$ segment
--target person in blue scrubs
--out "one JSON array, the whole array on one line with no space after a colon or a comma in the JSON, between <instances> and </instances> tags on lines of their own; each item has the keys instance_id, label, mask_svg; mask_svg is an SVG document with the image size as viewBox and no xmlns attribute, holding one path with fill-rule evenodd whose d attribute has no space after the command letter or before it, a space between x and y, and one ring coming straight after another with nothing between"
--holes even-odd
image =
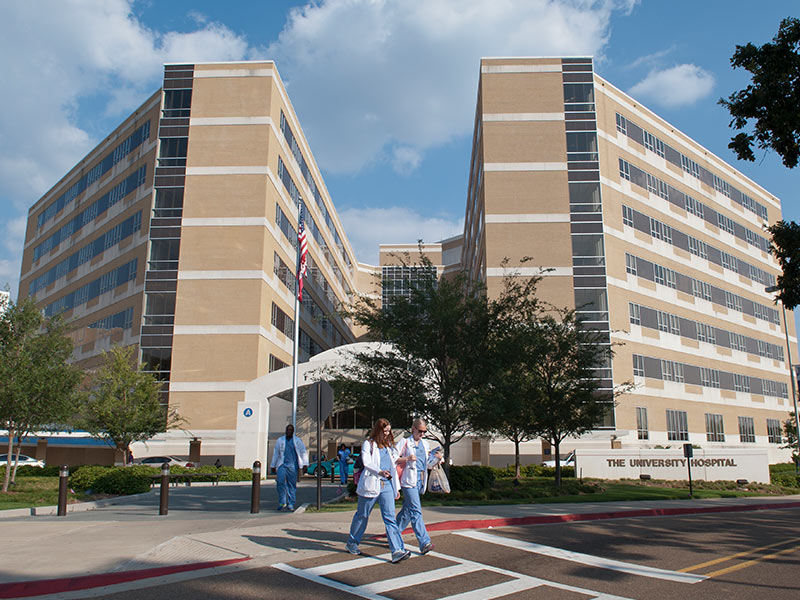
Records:
<instances>
[{"instance_id":1,"label":"person in blue scrubs","mask_svg":"<svg viewBox=\"0 0 800 600\"><path fill-rule=\"evenodd\" d=\"M402 538L395 519L395 501L399 496L399 479L396 466L399 458L391 430L391 426L388 420L381 418L376 421L369 438L362 444L361 455L364 468L357 487L358 501L357 508L352 520L349 537L345 549L352 554L358 555L362 554L359 545L366 529L370 514L376 503L379 504L391 553L391 563L397 563L410 557L410 552L405 549Z\"/></svg>"},{"instance_id":2,"label":"person in blue scrubs","mask_svg":"<svg viewBox=\"0 0 800 600\"><path fill-rule=\"evenodd\" d=\"M302 469L303 473L308 464L308 457L306 449L302 441L294 435L294 427L290 424L286 426L285 435L277 440L271 464L271 472L277 474L278 510L295 511L297 480Z\"/></svg>"},{"instance_id":3,"label":"person in blue scrubs","mask_svg":"<svg viewBox=\"0 0 800 600\"><path fill-rule=\"evenodd\" d=\"M337 454L338 455L340 471L340 480L342 487L347 483L348 473L348 459L351 453L351 452L344 444L340 444Z\"/></svg>"},{"instance_id":4,"label":"person in blue scrubs","mask_svg":"<svg viewBox=\"0 0 800 600\"><path fill-rule=\"evenodd\" d=\"M442 461L442 451L431 453L427 441L423 437L427 431L427 424L423 419L417 418L412 422L411 435L398 443L398 452L401 463L405 458L405 467L400 478L401 487L403 492L403 505L397 516L397 523L401 533L410 523L418 541L421 554L426 554L434 547L425 526L422 513L420 497L427 490L428 471Z\"/></svg>"}]
</instances>

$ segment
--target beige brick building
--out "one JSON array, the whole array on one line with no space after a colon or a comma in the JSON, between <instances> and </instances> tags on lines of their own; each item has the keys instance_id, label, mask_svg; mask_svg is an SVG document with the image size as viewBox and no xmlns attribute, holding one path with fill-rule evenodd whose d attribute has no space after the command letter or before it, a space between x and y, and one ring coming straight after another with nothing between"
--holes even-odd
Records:
<instances>
[{"instance_id":1,"label":"beige brick building","mask_svg":"<svg viewBox=\"0 0 800 600\"><path fill-rule=\"evenodd\" d=\"M634 380L638 389L622 398L599 429L576 444L642 446L683 444L768 447L775 461L781 453L775 429L792 405L781 317L765 287L773 284L779 268L768 254L762 224L780 219L779 200L597 75L589 58L517 58L482 60L463 235L424 247L439 273L462 268L497 293L504 259L534 258L530 273L550 268L540 288L545 300L576 307L593 326L608 332L609 342L622 342L611 365L600 373L606 386ZM392 254L417 251L417 244L382 245L380 265L368 266L357 261L273 62L166 65L162 87L30 208L19 295L32 295L48 315L60 313L74 324L75 360L90 369L111 344L136 345L143 362L164 381L164 398L187 419L187 434L203 439L205 454L230 454L237 409L247 383L291 363L298 204L305 203L311 262L300 317L300 360L355 340L358 333L335 312L356 293L376 293L374 273L394 282L393 293L403 293L404 274ZM455 455L463 462L507 463L508 447L475 438ZM335 416L331 439L363 431L365 416L354 413ZM539 461L543 449L538 442L527 449L529 461Z\"/></svg>"}]
</instances>

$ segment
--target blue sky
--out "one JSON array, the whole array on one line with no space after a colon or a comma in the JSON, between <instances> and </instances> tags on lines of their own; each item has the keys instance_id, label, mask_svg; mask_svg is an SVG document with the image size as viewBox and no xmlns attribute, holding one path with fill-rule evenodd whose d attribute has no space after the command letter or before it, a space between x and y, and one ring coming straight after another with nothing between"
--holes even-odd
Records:
<instances>
[{"instance_id":1,"label":"blue sky","mask_svg":"<svg viewBox=\"0 0 800 600\"><path fill-rule=\"evenodd\" d=\"M798 1L698 0L320 0L310 3L284 1L46 0L27 2L11 0L0 4L0 71L5 89L0 105L0 284L7 282L16 297L27 211L33 203L160 84L162 63L274 58L359 260L375 263L378 243L434 241L461 231L480 56L595 55L597 72L782 199L785 219L800 220L800 170L788 171L773 154L759 155L756 163L738 162L727 148L731 134L726 111L716 101L748 83L747 73L731 71L729 59L737 43L770 41L784 16L800 16Z\"/></svg>"}]
</instances>

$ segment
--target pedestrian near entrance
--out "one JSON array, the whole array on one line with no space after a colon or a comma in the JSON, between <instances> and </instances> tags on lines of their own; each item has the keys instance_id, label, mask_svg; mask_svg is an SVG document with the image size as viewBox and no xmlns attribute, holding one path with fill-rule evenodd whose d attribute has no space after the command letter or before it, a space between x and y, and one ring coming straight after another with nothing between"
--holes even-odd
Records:
<instances>
[{"instance_id":1,"label":"pedestrian near entrance","mask_svg":"<svg viewBox=\"0 0 800 600\"><path fill-rule=\"evenodd\" d=\"M417 418L412 422L411 436L404 439L397 444L400 460L405 459L405 464L400 480L403 496L402 508L397 515L398 528L402 532L410 523L418 541L421 554L427 554L433 547L423 520L420 497L427 490L428 476L428 470L434 467L442 461L442 454L440 450L431 454L427 440L422 438L427 431L427 423L422 418Z\"/></svg>"},{"instance_id":2,"label":"pedestrian near entrance","mask_svg":"<svg viewBox=\"0 0 800 600\"><path fill-rule=\"evenodd\" d=\"M285 435L279 438L276 443L271 464L272 473L277 473L278 510L294 511L295 507L297 482L300 472L305 470L308 465L308 455L302 440L295 436L293 425L289 424L285 430Z\"/></svg>"},{"instance_id":3,"label":"pedestrian near entrance","mask_svg":"<svg viewBox=\"0 0 800 600\"><path fill-rule=\"evenodd\" d=\"M339 447L337 454L338 455L340 471L340 479L341 485L345 485L347 483L348 473L348 459L351 453L351 451L342 443Z\"/></svg>"},{"instance_id":4,"label":"pedestrian near entrance","mask_svg":"<svg viewBox=\"0 0 800 600\"><path fill-rule=\"evenodd\" d=\"M364 467L363 473L359 480L357 489L358 503L351 525L350 532L346 548L351 554L360 555L359 545L367 526L369 516L375 504L379 504L387 535L392 563L397 563L409 557L410 553L405 547L395 519L395 501L399 496L399 479L396 467L399 457L391 430L391 426L388 420L380 418L375 423L369 437L362 445L361 456Z\"/></svg>"}]
</instances>

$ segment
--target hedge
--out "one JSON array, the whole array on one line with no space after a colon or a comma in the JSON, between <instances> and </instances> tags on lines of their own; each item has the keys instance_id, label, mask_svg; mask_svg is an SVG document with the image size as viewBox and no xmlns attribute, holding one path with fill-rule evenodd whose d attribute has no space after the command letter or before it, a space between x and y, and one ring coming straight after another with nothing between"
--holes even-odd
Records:
<instances>
[{"instance_id":1,"label":"hedge","mask_svg":"<svg viewBox=\"0 0 800 600\"><path fill-rule=\"evenodd\" d=\"M16 476L21 477L59 477L59 467L55 465L42 467L38 467L30 465L20 465L17 470ZM5 465L0 466L0 477L5 477Z\"/></svg>"},{"instance_id":2,"label":"hedge","mask_svg":"<svg viewBox=\"0 0 800 600\"><path fill-rule=\"evenodd\" d=\"M449 479L451 491L463 491L489 489L493 484L496 476L496 469L487 466L473 465L467 465L463 466L450 466Z\"/></svg>"}]
</instances>

